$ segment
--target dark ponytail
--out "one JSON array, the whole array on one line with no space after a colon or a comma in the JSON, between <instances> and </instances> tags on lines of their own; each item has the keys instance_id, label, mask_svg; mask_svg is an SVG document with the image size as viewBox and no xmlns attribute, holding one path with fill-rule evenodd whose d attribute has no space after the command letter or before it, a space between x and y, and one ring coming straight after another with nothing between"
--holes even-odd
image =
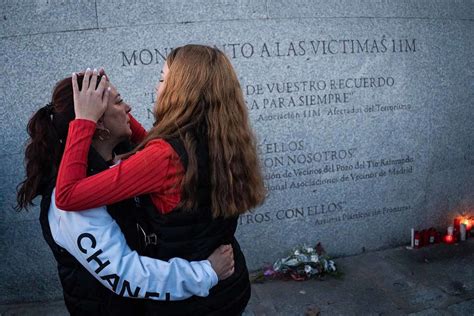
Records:
<instances>
[{"instance_id":1,"label":"dark ponytail","mask_svg":"<svg viewBox=\"0 0 474 316\"><path fill-rule=\"evenodd\" d=\"M56 177L60 162L63 152L69 124L75 117L74 111L73 94L71 76L58 82L53 91L51 103L39 109L30 119L27 126L27 131L30 137L25 151L26 179L18 185L16 210L26 209L34 204L32 202L36 196L43 194L50 184ZM82 86L82 80L83 76L79 74L78 79L79 86Z\"/></svg>"},{"instance_id":2,"label":"dark ponytail","mask_svg":"<svg viewBox=\"0 0 474 316\"><path fill-rule=\"evenodd\" d=\"M18 185L17 203L16 210L27 209L27 207L33 205L32 201L37 195L41 194L42 184L46 179L54 177L57 171L59 153L60 151L60 140L54 127L52 120L52 105L48 105L39 109L28 122L27 129L30 139L25 151L26 179Z\"/></svg>"}]
</instances>

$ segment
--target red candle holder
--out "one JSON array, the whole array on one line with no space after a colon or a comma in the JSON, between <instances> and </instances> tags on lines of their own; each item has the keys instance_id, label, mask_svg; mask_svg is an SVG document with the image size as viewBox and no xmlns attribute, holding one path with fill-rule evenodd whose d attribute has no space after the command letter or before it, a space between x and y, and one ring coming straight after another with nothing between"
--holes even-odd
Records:
<instances>
[{"instance_id":1,"label":"red candle holder","mask_svg":"<svg viewBox=\"0 0 474 316\"><path fill-rule=\"evenodd\" d=\"M463 219L464 218L459 216L454 219L454 224L453 226L455 230L459 231L460 226L461 222Z\"/></svg>"},{"instance_id":2,"label":"red candle holder","mask_svg":"<svg viewBox=\"0 0 474 316\"><path fill-rule=\"evenodd\" d=\"M426 229L425 231L424 229L420 231L420 248L426 246Z\"/></svg>"},{"instance_id":3,"label":"red candle holder","mask_svg":"<svg viewBox=\"0 0 474 316\"><path fill-rule=\"evenodd\" d=\"M423 233L423 245L425 246L429 246L431 243L431 228L426 230Z\"/></svg>"},{"instance_id":4,"label":"red candle holder","mask_svg":"<svg viewBox=\"0 0 474 316\"><path fill-rule=\"evenodd\" d=\"M454 236L452 235L445 235L444 238L444 242L447 244L453 244L454 242Z\"/></svg>"},{"instance_id":5,"label":"red candle holder","mask_svg":"<svg viewBox=\"0 0 474 316\"><path fill-rule=\"evenodd\" d=\"M421 247L421 235L419 231L415 231L414 236L414 248L418 249L419 248Z\"/></svg>"},{"instance_id":6,"label":"red candle holder","mask_svg":"<svg viewBox=\"0 0 474 316\"><path fill-rule=\"evenodd\" d=\"M438 231L436 231L435 243L437 244L442 242L442 233Z\"/></svg>"},{"instance_id":7,"label":"red candle holder","mask_svg":"<svg viewBox=\"0 0 474 316\"><path fill-rule=\"evenodd\" d=\"M430 228L428 232L429 232L429 244L431 245L436 243L436 237L437 233L435 228L431 227L433 228Z\"/></svg>"},{"instance_id":8,"label":"red candle holder","mask_svg":"<svg viewBox=\"0 0 474 316\"><path fill-rule=\"evenodd\" d=\"M455 240L459 240L460 238L460 226L457 227L459 228L454 227L453 234L453 236Z\"/></svg>"}]
</instances>

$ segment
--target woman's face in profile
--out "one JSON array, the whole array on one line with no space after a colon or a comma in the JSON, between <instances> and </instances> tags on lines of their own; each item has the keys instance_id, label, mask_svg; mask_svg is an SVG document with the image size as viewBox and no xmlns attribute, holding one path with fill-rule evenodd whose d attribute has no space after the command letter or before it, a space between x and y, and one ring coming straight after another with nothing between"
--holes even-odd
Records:
<instances>
[{"instance_id":1,"label":"woman's face in profile","mask_svg":"<svg viewBox=\"0 0 474 316\"><path fill-rule=\"evenodd\" d=\"M164 89L166 82L166 80L169 70L166 60L162 68L161 73L160 79L156 86L155 91L156 89L156 100L157 100ZM157 101L155 104L155 110L156 112Z\"/></svg>"},{"instance_id":2,"label":"woman's face in profile","mask_svg":"<svg viewBox=\"0 0 474 316\"><path fill-rule=\"evenodd\" d=\"M130 120L128 114L131 109L129 105L124 101L114 85L109 84L111 89L109 97L109 101L105 112L102 118L103 124L110 132L111 137L121 140L129 138L132 134L130 126Z\"/></svg>"}]
</instances>

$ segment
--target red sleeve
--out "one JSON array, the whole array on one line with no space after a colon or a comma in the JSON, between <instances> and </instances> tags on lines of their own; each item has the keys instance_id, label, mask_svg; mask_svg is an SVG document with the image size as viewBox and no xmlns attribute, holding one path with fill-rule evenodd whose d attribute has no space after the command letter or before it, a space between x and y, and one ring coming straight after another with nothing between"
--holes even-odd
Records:
<instances>
[{"instance_id":1,"label":"red sleeve","mask_svg":"<svg viewBox=\"0 0 474 316\"><path fill-rule=\"evenodd\" d=\"M130 123L130 127L132 131L131 142L135 144L139 144L146 137L147 133L147 132L139 122L129 113Z\"/></svg>"},{"instance_id":2,"label":"red sleeve","mask_svg":"<svg viewBox=\"0 0 474 316\"><path fill-rule=\"evenodd\" d=\"M59 209L71 211L79 211L113 203L142 194L153 193L158 196L166 194L176 188L177 175L184 173L182 165L178 163L179 157L168 143L160 139L152 141L143 149L126 160L107 170L93 176L86 178L87 156L92 136L95 130L95 122L77 119L70 123L68 136L64 153L60 166L56 186L56 203Z\"/></svg>"}]
</instances>

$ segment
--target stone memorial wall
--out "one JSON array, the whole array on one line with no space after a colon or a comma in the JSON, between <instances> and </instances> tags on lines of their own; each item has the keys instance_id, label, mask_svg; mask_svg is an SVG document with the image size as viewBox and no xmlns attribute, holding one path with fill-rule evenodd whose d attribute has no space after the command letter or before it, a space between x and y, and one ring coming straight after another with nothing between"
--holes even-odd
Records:
<instances>
[{"instance_id":1,"label":"stone memorial wall","mask_svg":"<svg viewBox=\"0 0 474 316\"><path fill-rule=\"evenodd\" d=\"M132 105L134 115L148 128L153 122L152 110L156 97L154 88L167 55L172 48L189 43L214 45L226 53L237 71L256 135L268 194L265 204L239 218L238 236L250 268L256 269L266 262L272 262L296 245L322 242L330 254L340 256L401 245L409 241L410 229L445 225L460 211L474 210L474 1L368 1L192 0L167 1L41 0L22 2L7 0L0 3L0 91L2 128L0 154L3 159L0 186L0 247L2 255L0 302L47 299L61 296L53 258L40 232L37 206L26 212L14 212L15 188L25 174L22 165L27 121L34 111L48 102L54 82L83 68L103 66L127 102Z\"/></svg>"}]
</instances>

